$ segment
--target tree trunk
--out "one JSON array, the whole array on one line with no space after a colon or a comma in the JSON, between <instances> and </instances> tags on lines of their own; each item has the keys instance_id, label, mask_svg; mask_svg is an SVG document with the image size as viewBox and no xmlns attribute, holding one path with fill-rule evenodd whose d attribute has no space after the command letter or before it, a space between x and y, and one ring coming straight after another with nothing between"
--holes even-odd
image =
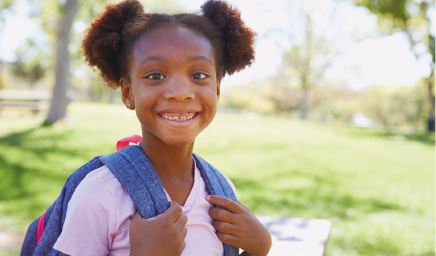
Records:
<instances>
[{"instance_id":1,"label":"tree trunk","mask_svg":"<svg viewBox=\"0 0 436 256\"><path fill-rule=\"evenodd\" d=\"M56 45L56 59L55 82L53 90L53 97L51 101L51 105L49 111L45 124L51 124L61 119L65 118L67 106L70 101L67 95L69 85L70 63L70 55L68 50L68 46L70 41L70 33L73 20L78 10L78 0L67 0L63 8L60 21L58 27Z\"/></svg>"},{"instance_id":2,"label":"tree trunk","mask_svg":"<svg viewBox=\"0 0 436 256\"><path fill-rule=\"evenodd\" d=\"M307 119L307 114L309 106L309 101L308 97L309 91L307 79L307 75L306 74L302 74L301 77L302 95L302 97L300 105L300 119L304 120Z\"/></svg>"},{"instance_id":3,"label":"tree trunk","mask_svg":"<svg viewBox=\"0 0 436 256\"><path fill-rule=\"evenodd\" d=\"M433 94L434 82L434 68L430 76L426 79L428 90L430 105L429 115L427 121L427 131L430 132L434 132L435 130L435 95Z\"/></svg>"},{"instance_id":4,"label":"tree trunk","mask_svg":"<svg viewBox=\"0 0 436 256\"><path fill-rule=\"evenodd\" d=\"M303 120L307 119L307 114L309 106L309 92L307 87L303 87L302 90L302 98L300 106L300 119L304 119Z\"/></svg>"}]
</instances>

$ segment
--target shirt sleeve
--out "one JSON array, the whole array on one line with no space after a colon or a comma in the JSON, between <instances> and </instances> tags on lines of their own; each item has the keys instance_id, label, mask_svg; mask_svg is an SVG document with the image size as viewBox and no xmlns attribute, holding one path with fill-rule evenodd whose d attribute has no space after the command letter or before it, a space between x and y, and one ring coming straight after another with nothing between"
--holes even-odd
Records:
<instances>
[{"instance_id":1,"label":"shirt sleeve","mask_svg":"<svg viewBox=\"0 0 436 256\"><path fill-rule=\"evenodd\" d=\"M116 207L115 200L110 185L99 175L87 176L77 187L69 203L65 221L62 232L54 246L55 249L61 252L72 256L79 255L107 255L111 247L112 240L116 229Z\"/></svg>"}]
</instances>

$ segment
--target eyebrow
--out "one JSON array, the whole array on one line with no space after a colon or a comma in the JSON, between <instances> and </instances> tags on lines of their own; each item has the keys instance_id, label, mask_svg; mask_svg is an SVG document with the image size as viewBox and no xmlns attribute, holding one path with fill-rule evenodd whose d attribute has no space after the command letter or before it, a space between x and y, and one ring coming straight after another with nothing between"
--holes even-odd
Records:
<instances>
[{"instance_id":1,"label":"eyebrow","mask_svg":"<svg viewBox=\"0 0 436 256\"><path fill-rule=\"evenodd\" d=\"M210 61L207 57L200 55L196 55L198 56L191 56L190 59L197 60L203 60L207 62L213 66L213 64L211 60Z\"/></svg>"},{"instance_id":2,"label":"eyebrow","mask_svg":"<svg viewBox=\"0 0 436 256\"><path fill-rule=\"evenodd\" d=\"M165 60L165 58L161 56L153 56L146 58L140 62L141 63L137 66L139 67L143 66L146 62L155 61Z\"/></svg>"},{"instance_id":3,"label":"eyebrow","mask_svg":"<svg viewBox=\"0 0 436 256\"><path fill-rule=\"evenodd\" d=\"M158 61L167 60L165 57L161 56L150 56L152 57L148 57L141 61L141 63L137 66L140 67L146 63L147 62L154 61ZM207 62L211 65L213 66L213 64L211 60L204 56L200 55L196 55L194 56L190 56L189 59L194 60L203 60Z\"/></svg>"}]
</instances>

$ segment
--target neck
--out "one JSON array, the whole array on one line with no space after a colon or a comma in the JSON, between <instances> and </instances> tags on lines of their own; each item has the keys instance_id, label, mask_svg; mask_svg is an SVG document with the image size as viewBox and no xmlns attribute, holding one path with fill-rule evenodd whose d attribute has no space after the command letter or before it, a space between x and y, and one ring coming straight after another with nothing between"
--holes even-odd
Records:
<instances>
[{"instance_id":1,"label":"neck","mask_svg":"<svg viewBox=\"0 0 436 256\"><path fill-rule=\"evenodd\" d=\"M143 136L139 145L148 157L153 165L157 173L161 180L168 179L188 179L193 178L193 163L192 154L194 142L190 143L189 145L177 147L168 145L160 139L149 133L143 131Z\"/></svg>"}]
</instances>

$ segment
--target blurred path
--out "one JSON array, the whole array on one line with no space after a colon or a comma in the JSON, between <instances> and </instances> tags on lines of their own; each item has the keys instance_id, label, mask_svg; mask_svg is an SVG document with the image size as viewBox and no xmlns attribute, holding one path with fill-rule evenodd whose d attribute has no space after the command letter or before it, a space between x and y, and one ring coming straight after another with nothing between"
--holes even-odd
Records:
<instances>
[{"instance_id":1,"label":"blurred path","mask_svg":"<svg viewBox=\"0 0 436 256\"><path fill-rule=\"evenodd\" d=\"M331 226L331 221L326 219L311 219L295 218L275 219L269 216L256 216L269 231L272 237L272 247L268 256L321 256L323 255L328 238Z\"/></svg>"},{"instance_id":2,"label":"blurred path","mask_svg":"<svg viewBox=\"0 0 436 256\"><path fill-rule=\"evenodd\" d=\"M6 232L0 231L0 253L3 251L11 251L20 250L24 239L24 236L22 236Z\"/></svg>"}]
</instances>

